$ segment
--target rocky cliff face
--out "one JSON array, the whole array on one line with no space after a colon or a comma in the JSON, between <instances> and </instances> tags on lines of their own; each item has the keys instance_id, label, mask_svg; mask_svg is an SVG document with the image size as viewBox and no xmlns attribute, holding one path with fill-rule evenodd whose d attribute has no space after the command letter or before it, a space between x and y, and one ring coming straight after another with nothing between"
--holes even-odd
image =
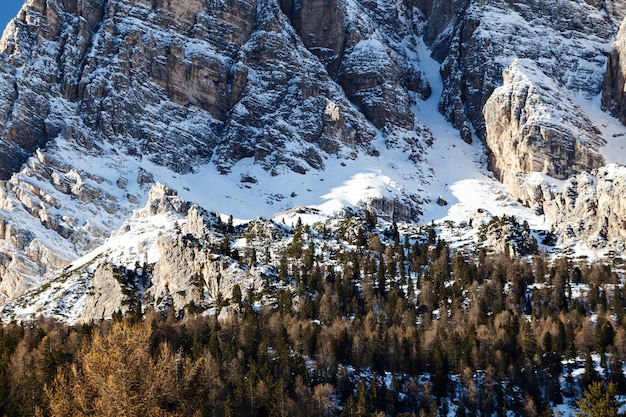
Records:
<instances>
[{"instance_id":1,"label":"rocky cliff face","mask_svg":"<svg viewBox=\"0 0 626 417\"><path fill-rule=\"evenodd\" d=\"M167 3L88 0L76 6L53 0L29 0L7 32L1 50L7 56L2 71L1 123L6 127L1 143L5 157L0 173L6 180L34 151L60 135L91 147L101 140L121 145L124 152L147 157L180 173L192 172L194 164L215 160L224 172L236 161L251 157L278 172L284 167L298 172L322 168L324 155L368 148L375 133L364 121L363 114L378 128L411 130L415 124L410 108L412 91L426 98L431 90L410 49L415 46L416 12L402 3L311 1L302 4L285 1L247 1L213 2L209 8L202 2ZM274 151L289 142L294 150L277 155ZM346 99L346 95L363 113L356 112ZM338 110L331 116L329 106Z\"/></svg>"},{"instance_id":2,"label":"rocky cliff face","mask_svg":"<svg viewBox=\"0 0 626 417\"><path fill-rule=\"evenodd\" d=\"M440 108L463 134L470 124L486 144L490 168L507 187L512 195L545 217L545 221L569 245L582 242L596 248L605 246L611 242L621 246L621 221L620 204L606 205L598 212L599 204L618 197L604 186L605 159L602 148L614 139L601 130L607 127L588 115L578 103L603 93L603 105L619 111L619 42L612 48L605 77L607 51L625 14L625 2L576 2L526 3L498 1L485 4L473 3L469 5L455 31L450 50L442 65L445 86ZM612 185L621 183L619 170L609 169ZM555 185L554 179L563 180L570 179L562 188ZM607 88L609 83L617 83L615 87Z\"/></svg>"},{"instance_id":3,"label":"rocky cliff face","mask_svg":"<svg viewBox=\"0 0 626 417\"><path fill-rule=\"evenodd\" d=\"M300 172L319 167L321 156L305 158L306 151L315 143L314 150L336 154L343 148L368 147L372 136L329 78L324 68L303 46L276 5L272 1L258 9L254 1L218 2L208 9L203 2L170 3L159 5L148 2L83 2L80 9L65 6L63 2L38 0L28 2L5 37L2 50L8 58L3 71L3 111L0 117L6 129L2 144L12 156L11 164L2 168L6 179L37 148L60 136L90 147L102 141L119 144L123 152L146 157L179 173L191 172L195 164L208 162L216 154L223 170L242 158L253 157L279 169L282 165ZM298 142L301 149L281 156L272 155L271 148L286 141ZM325 115L329 101L338 107L341 117L334 120ZM283 120L288 128L272 130L267 126L269 118ZM18 146L21 152L10 151Z\"/></svg>"},{"instance_id":4,"label":"rocky cliff face","mask_svg":"<svg viewBox=\"0 0 626 417\"><path fill-rule=\"evenodd\" d=\"M626 70L626 23L626 19L622 25L614 43L611 47L607 65L606 75L604 81L602 95L602 106L626 125L626 98L624 93Z\"/></svg>"},{"instance_id":5,"label":"rocky cliff face","mask_svg":"<svg viewBox=\"0 0 626 417\"><path fill-rule=\"evenodd\" d=\"M531 176L517 175L517 185L511 180L510 185L527 204L533 205L538 212L542 213L551 230L564 247L573 248L577 247L602 253L609 251L622 252L626 247L625 220L626 213L624 209L623 194L626 189L626 171L623 166L610 164L591 171L572 176L561 184L551 184L543 179Z\"/></svg>"},{"instance_id":6,"label":"rocky cliff face","mask_svg":"<svg viewBox=\"0 0 626 417\"><path fill-rule=\"evenodd\" d=\"M296 2L284 0L281 4L304 43L325 65L331 76L337 80L350 99L378 129L404 128L410 130L414 127L410 93L415 92L425 99L431 95L431 89L411 51L415 49L415 25L419 24L420 15L401 1L364 1L359 3L359 8L333 0ZM378 33L372 32L372 28L378 28Z\"/></svg>"},{"instance_id":7,"label":"rocky cliff face","mask_svg":"<svg viewBox=\"0 0 626 417\"><path fill-rule=\"evenodd\" d=\"M11 298L40 277L101 244L104 238L142 203L151 184L165 176L191 175L207 164L228 175L239 161L249 161L274 175L323 171L328 161L381 152L373 143L380 131L386 147L403 149L416 161L423 152L428 131L422 124L417 131L411 104L431 93L415 55L417 11L401 2L279 2L275 0L199 1L173 2L88 0L77 4L56 0L28 0L0 41L0 127L0 178L4 179L0 206L4 208L0 291ZM418 212L414 198L407 198L405 212ZM257 184L258 178L242 173L242 183ZM319 17L325 26L318 26L314 17Z\"/></svg>"},{"instance_id":8,"label":"rocky cliff face","mask_svg":"<svg viewBox=\"0 0 626 417\"><path fill-rule=\"evenodd\" d=\"M455 7L457 24L452 27L452 36L440 36L436 38L451 43L447 55L443 58L442 71L445 86L440 105L441 110L454 125L461 130L465 140L469 140L468 130L471 125L479 136L485 140L487 134L483 111L484 106L494 90L503 83L502 72L515 58L531 60L561 87L593 96L601 92L607 46L612 42L626 11L626 5L621 1L593 2L579 2L564 0L553 2L538 1L530 2L497 0L488 2L466 2Z\"/></svg>"},{"instance_id":9,"label":"rocky cliff face","mask_svg":"<svg viewBox=\"0 0 626 417\"><path fill-rule=\"evenodd\" d=\"M171 190L159 183L151 188L147 203L116 231L104 246L71 264L56 278L22 297L9 301L1 311L4 321L30 318L37 314L53 315L71 322L88 322L92 320L109 319L116 313L140 313L150 307L167 315L171 308L177 313L196 307L203 310L217 301L231 298L236 284L245 295L247 289L260 290L265 282L263 275L264 268L256 265L243 267L233 259L237 249L233 248L226 235L241 235L244 229L236 230L216 215L183 200ZM280 245L281 233L276 226L259 224L268 228L275 238L255 243L267 247ZM263 240L263 234L257 231L254 238ZM237 256L247 256L249 249ZM253 230L253 221L246 229ZM247 243L252 248L255 242L251 241ZM221 226L234 229L225 231Z\"/></svg>"},{"instance_id":10,"label":"rocky cliff face","mask_svg":"<svg viewBox=\"0 0 626 417\"><path fill-rule=\"evenodd\" d=\"M604 164L604 159L597 151L604 143L599 130L579 106L569 99L549 77L530 60L516 60L503 71L503 85L495 90L486 103L483 109L486 131L486 144L490 150L491 168L504 183L508 183L508 176L523 173L539 172L557 179L565 179L571 175L596 168Z\"/></svg>"}]
</instances>

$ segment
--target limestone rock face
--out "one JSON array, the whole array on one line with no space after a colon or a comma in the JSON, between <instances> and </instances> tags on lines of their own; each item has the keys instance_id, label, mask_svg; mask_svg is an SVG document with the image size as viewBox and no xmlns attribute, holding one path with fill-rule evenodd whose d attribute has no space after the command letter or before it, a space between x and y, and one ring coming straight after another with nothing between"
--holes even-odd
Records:
<instances>
[{"instance_id":1,"label":"limestone rock face","mask_svg":"<svg viewBox=\"0 0 626 417\"><path fill-rule=\"evenodd\" d=\"M619 48L615 45L609 59L609 71L605 78L606 53L625 15L626 3L621 1L605 2L535 1L531 2L503 1L471 3L461 14L453 32L448 53L443 60L441 72L445 82L439 110L459 129L464 140L469 141L474 131L487 147L489 169L505 184L512 196L545 216L545 220L565 242L588 242L595 247L606 245L614 238L620 240L620 221L605 222L603 217L616 219L620 216L612 211L599 219L590 207L596 205L604 192L602 188L590 190L590 185L602 182L592 174L601 171L605 162L600 150L610 139L577 103L580 96L590 101L604 90L603 106L618 109L619 98L606 99L620 88L607 88L608 83L619 85L619 63ZM574 181L575 185L556 187L554 179Z\"/></svg>"},{"instance_id":2,"label":"limestone rock face","mask_svg":"<svg viewBox=\"0 0 626 417\"><path fill-rule=\"evenodd\" d=\"M192 302L200 306L205 302L205 298L216 300L221 297L230 299L234 285L244 285L260 288L261 284L259 275L252 270L245 271L235 264L211 250L209 233L206 215L194 207L188 214L181 232L174 234L164 234L158 239L157 246L160 256L154 267L151 279L151 286L145 291L149 301L154 302L158 308L165 299L170 299L171 306L179 311Z\"/></svg>"},{"instance_id":3,"label":"limestone rock face","mask_svg":"<svg viewBox=\"0 0 626 417\"><path fill-rule=\"evenodd\" d=\"M483 109L486 129L486 143L490 151L491 170L495 172L506 185L510 174L539 172L558 179L565 179L571 175L596 168L604 164L604 160L597 150L604 142L598 129L582 110L565 95L559 92L558 88L533 62L526 60L516 60L503 72L504 84L495 90L485 105Z\"/></svg>"},{"instance_id":4,"label":"limestone rock face","mask_svg":"<svg viewBox=\"0 0 626 417\"><path fill-rule=\"evenodd\" d=\"M90 295L87 301L84 305L85 307L80 315L85 318L89 317L90 319L82 321L105 319L109 319L117 312L127 312L127 308L124 308L127 300L124 294L122 285L115 277L115 273L111 264L101 264L96 268L91 277Z\"/></svg>"},{"instance_id":5,"label":"limestone rock face","mask_svg":"<svg viewBox=\"0 0 626 417\"><path fill-rule=\"evenodd\" d=\"M4 235L0 243L0 292L10 298L39 279L102 244L105 238L146 201L149 187L164 176L194 175L202 166L210 165L225 175L243 160L275 175L324 171L328 159L356 158L360 154L371 154L380 128L387 147L405 149L414 161L424 151L427 129L416 125L410 106L431 93L415 54L418 10L402 2L341 2L332 0L297 2L270 0L169 1L89 0L76 3L59 0L28 0L4 33L0 43L0 177L0 204Z\"/></svg>"},{"instance_id":6,"label":"limestone rock face","mask_svg":"<svg viewBox=\"0 0 626 417\"><path fill-rule=\"evenodd\" d=\"M534 204L536 209L543 214L556 236L560 237L561 243L567 246L577 245L597 250L609 250L622 251L626 249L626 236L625 227L626 211L623 196L626 191L626 168L611 163L590 172L584 172L569 178L563 184L557 185L518 174L516 192L522 200L529 204ZM510 187L513 188L513 180Z\"/></svg>"},{"instance_id":7,"label":"limestone rock face","mask_svg":"<svg viewBox=\"0 0 626 417\"><path fill-rule=\"evenodd\" d=\"M156 184L151 188L146 206L139 210L98 250L71 265L42 288L33 290L25 295L8 301L2 311L2 320L33 319L34 316L22 317L24 305L35 305L36 314L61 316L69 322L88 322L92 320L109 319L116 313L142 313L149 307L166 314L171 310L178 314L195 305L205 310L218 300L231 298L234 286L238 284L242 291L251 288L258 290L263 286L261 272L251 267L244 269L230 257L221 253L223 236L216 228L217 220L216 216L182 199L172 190L162 184Z\"/></svg>"},{"instance_id":8,"label":"limestone rock face","mask_svg":"<svg viewBox=\"0 0 626 417\"><path fill-rule=\"evenodd\" d=\"M625 93L626 81L626 20L624 20L615 41L610 50L607 65L606 75L604 81L602 95L602 106L626 125L626 97Z\"/></svg>"},{"instance_id":9,"label":"limestone rock face","mask_svg":"<svg viewBox=\"0 0 626 417\"><path fill-rule=\"evenodd\" d=\"M607 45L612 42L626 13L626 3L618 0L603 2L579 2L567 0L550 1L538 0L530 2L524 1L496 0L488 2L472 2L465 8L456 9L459 14L451 36L438 38L446 42L451 38L447 55L443 59L441 71L444 83L444 89L440 104L441 112L460 130L464 140L468 140L471 127L482 140L486 138L486 130L483 108L493 91L502 84L502 71L512 63L513 59L528 59L534 61L542 72L549 74L559 87L581 92L591 97L601 92L606 58Z\"/></svg>"},{"instance_id":10,"label":"limestone rock face","mask_svg":"<svg viewBox=\"0 0 626 417\"><path fill-rule=\"evenodd\" d=\"M593 175L584 173L569 179L560 191L547 194L548 198L544 205L544 210L550 218L555 219L554 223L566 234L569 239L580 237L591 242L597 247L615 238L623 238L623 217L625 213L619 202L620 198L618 193L624 191L623 172L615 171L609 167L601 169ZM614 184L615 175L617 175L618 183ZM614 172L609 174L609 170Z\"/></svg>"},{"instance_id":11,"label":"limestone rock face","mask_svg":"<svg viewBox=\"0 0 626 417\"><path fill-rule=\"evenodd\" d=\"M27 3L5 33L0 49L7 57L0 66L0 120L5 132L0 139L0 150L3 154L0 176L6 180L36 150L59 136L91 146L102 141L119 144L125 152L146 157L179 173L189 173L195 164L210 161L216 151L224 169L243 158L270 159L268 145L300 139L304 144L323 143L324 152L336 154L341 147L367 146L373 134L361 126L360 116L353 111L328 76L325 69L305 48L274 1L267 1L258 11L256 0L216 1L208 8L203 1L175 2L86 1L77 6L54 0L34 0ZM266 163L298 170L309 170L307 159L296 155L284 155ZM267 130L267 117L284 117L287 124L295 126L294 131ZM323 118L327 100L332 100L340 109L342 118L332 121ZM304 121L294 116L293 108L308 116ZM311 165L319 169L319 162L314 160ZM300 75L303 66L308 72ZM15 77L18 69L23 76Z\"/></svg>"}]
</instances>

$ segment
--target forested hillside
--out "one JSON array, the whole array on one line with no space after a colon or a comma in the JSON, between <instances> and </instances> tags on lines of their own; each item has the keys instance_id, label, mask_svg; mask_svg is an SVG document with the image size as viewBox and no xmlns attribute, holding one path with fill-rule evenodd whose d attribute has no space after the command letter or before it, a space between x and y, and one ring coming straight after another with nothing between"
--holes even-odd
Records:
<instances>
[{"instance_id":1,"label":"forested hillside","mask_svg":"<svg viewBox=\"0 0 626 417\"><path fill-rule=\"evenodd\" d=\"M168 314L136 306L110 320L71 326L44 319L34 323L4 325L0 334L2 385L0 389L0 405L6 415L151 415L227 416L272 415L309 416L434 415L552 415L565 403L573 410L585 387L595 381L614 381L620 394L626 394L626 381L622 370L626 352L626 316L623 279L610 266L562 259L552 261L542 254L516 257L479 250L453 250L428 227L421 240L403 236L394 223L382 228L368 212L359 227L324 230L327 240L351 242L337 250L315 251L314 229L300 223L291 230L291 244L287 245L276 268L268 266L262 290L234 287L230 298L220 298L214 309L207 310L190 302L184 310L170 309ZM261 263L266 255L255 251L240 252L225 245L214 248L236 258L243 268ZM227 241L236 228L224 223L220 226Z\"/></svg>"}]
</instances>

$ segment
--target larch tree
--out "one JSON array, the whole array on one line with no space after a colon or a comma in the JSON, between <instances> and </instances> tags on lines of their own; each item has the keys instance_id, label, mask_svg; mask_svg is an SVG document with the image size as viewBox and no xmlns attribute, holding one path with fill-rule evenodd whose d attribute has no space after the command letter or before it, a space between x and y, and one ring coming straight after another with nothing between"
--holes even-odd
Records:
<instances>
[{"instance_id":1,"label":"larch tree","mask_svg":"<svg viewBox=\"0 0 626 417\"><path fill-rule=\"evenodd\" d=\"M99 416L131 416L142 415L161 416L178 415L174 411L179 400L180 389L189 364L177 354L171 351L167 344L162 344L155 355L150 354L150 339L151 333L147 325L131 325L123 322L116 323L108 334L104 335L95 332L92 342L85 345L76 362L70 367L58 373L52 384L46 391L50 415Z\"/></svg>"}]
</instances>

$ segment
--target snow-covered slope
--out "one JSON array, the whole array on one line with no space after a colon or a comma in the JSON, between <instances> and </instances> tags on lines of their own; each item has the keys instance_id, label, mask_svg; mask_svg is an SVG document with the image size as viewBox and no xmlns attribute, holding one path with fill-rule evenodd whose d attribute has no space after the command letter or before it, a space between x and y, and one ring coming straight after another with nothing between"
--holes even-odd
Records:
<instances>
[{"instance_id":1,"label":"snow-covered slope","mask_svg":"<svg viewBox=\"0 0 626 417\"><path fill-rule=\"evenodd\" d=\"M404 20L394 28L376 32L377 11L353 1L342 6L343 22L353 34L342 50L344 58L337 76L352 87L349 93L333 79L319 58L306 48L277 2L242 1L227 5L219 2L206 9L201 3L172 4L157 10L145 2L91 1L72 6L59 1L29 0L4 33L0 46L4 58L0 64L0 122L2 126L0 172L7 179L1 192L3 217L0 269L0 292L10 298L98 245L146 200L148 189L156 180L174 187L188 200L242 217L269 216L297 205L318 205L333 213L366 200L391 217L416 219L427 196L422 193L423 171L418 161L431 135L421 121L416 131L409 98L427 95L428 84L420 72L416 54L409 49L420 40L413 34L412 11L398 3ZM379 72L393 70L395 76L380 78ZM390 159L398 168L387 173ZM347 82L357 76L361 83ZM389 67L388 56L395 56Z\"/></svg>"}]
</instances>

